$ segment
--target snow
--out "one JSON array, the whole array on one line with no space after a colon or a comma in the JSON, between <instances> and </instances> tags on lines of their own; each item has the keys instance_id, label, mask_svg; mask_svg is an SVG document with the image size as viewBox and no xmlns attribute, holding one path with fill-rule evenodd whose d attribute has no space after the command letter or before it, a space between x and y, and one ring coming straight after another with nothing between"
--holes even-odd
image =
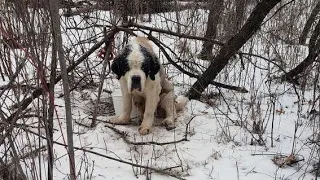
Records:
<instances>
[{"instance_id":1,"label":"snow","mask_svg":"<svg viewBox=\"0 0 320 180\"><path fill-rule=\"evenodd\" d=\"M296 89L297 93L302 97L300 102L292 85L284 83L265 83L271 75L263 69L255 68L254 64L260 67L271 69L272 75L277 74L275 66L260 59L251 58L252 63L245 63L245 70L241 70L239 62L233 61L219 76L216 81L246 87L250 91L247 95L222 89L218 90L212 86L207 92L220 92L219 96L214 99L213 106L194 100L189 101L185 110L177 120L175 129L168 131L162 126L155 126L151 134L144 136L139 135L137 125L119 125L113 126L105 122L110 120L113 116L102 115L98 116L98 125L93 128L87 128L77 123L90 124L88 105L96 99L97 88L74 91L72 95L74 126L74 146L89 151L75 150L77 179L92 179L96 180L115 179L146 179L146 170L113 160L108 157L140 165L152 167L160 170L169 169L165 174L149 170L152 179L176 179L174 175L187 179L212 179L223 180L244 179L248 180L291 179L315 179L314 175L308 172L312 166L306 162L313 157L313 146L307 143L315 128L307 113L312 109L308 103L315 95L312 90ZM55 100L57 113L54 123L54 140L63 144L66 139L66 126L64 116L64 99L58 95L62 93L61 83L56 88ZM55 143L54 148L55 163L54 168L54 179L68 179L69 165L66 148ZM195 80L180 74L172 67L168 66L168 74L174 83L177 95L184 93ZM42 169L41 177L45 180L46 172L47 151L43 151L41 162L35 161L31 158L26 160L29 163L23 163L23 168L31 180L35 175L35 171ZM271 160L277 155L289 156L292 152L303 160L292 166L279 167ZM297 58L304 57L307 53L305 47L294 46L283 47L287 45L279 44L281 51L278 55L288 58L287 54L296 54ZM161 14L153 16L153 21L144 25L164 28L171 27L174 32L176 30L172 22L164 20L165 14ZM262 121L265 131L261 136L265 144L260 145L254 140L260 137L252 132L253 121ZM255 53L267 56L265 46L262 36L258 34L252 40L255 44L253 48ZM38 141L33 141L34 136L21 131L18 137L19 146L23 146L26 142L36 145ZM159 39L178 53L177 44L179 40L173 37L161 35ZM199 41L188 40L187 43L190 50L186 57L199 53L201 45ZM118 86L111 74L105 82L105 89L112 90ZM126 138L132 143L147 143L142 145L136 145L125 142L123 136L107 125L126 133ZM78 39L67 38L68 34L64 34L65 46L70 46ZM196 13L202 21L206 21L206 12L200 10ZM81 48L77 46L71 51L76 57L81 55ZM189 11L181 11L181 17L187 19ZM89 38L90 34L82 34L77 38L82 39ZM96 63L97 59L93 54L88 60ZM271 144L271 127L273 123L273 148ZM181 31L189 33L192 29L185 27ZM204 29L198 31L193 35L203 35ZM107 93L102 93L102 99L110 98ZM182 142L160 145L155 144L178 141ZM160 58L163 63L167 62L160 52ZM195 58L195 60L205 66L208 62L203 62ZM76 22L82 22L79 17L74 17ZM243 48L243 52L249 49L250 44ZM36 128L29 128L30 131L37 132ZM40 144L45 145L46 141L42 139ZM295 128L298 123L299 125L295 135ZM0 80L0 85L6 84ZM91 152L95 152L105 156L98 155ZM108 13L102 17L109 17ZM93 45L88 43L87 48ZM42 135L46 136L43 130ZM170 16L175 16L173 12ZM82 94L87 94L86 98ZM188 140L183 140L186 136ZM159 49L155 47L158 53Z\"/></svg>"},{"instance_id":2,"label":"snow","mask_svg":"<svg viewBox=\"0 0 320 180\"><path fill-rule=\"evenodd\" d=\"M84 128L75 124L74 130L80 134L74 136L75 146L80 147L109 156L126 161L158 168L163 169L180 166L171 170L186 179L249 179L272 179L276 178L293 179L299 179L304 173L305 165L301 164L291 167L280 168L274 164L271 160L275 155L279 154L290 155L292 148L292 136L296 119L296 116L293 98L289 96L284 97L289 100L285 105L286 114L276 115L275 120L274 137L279 138L274 143L274 147L270 147L270 133L263 134L264 138L268 138L265 146L249 145L251 136L245 129L233 125L223 116L218 108L209 106L198 101L192 100L188 103L186 111L178 118L176 130L168 131L163 127L159 126L155 126L153 132L145 137L138 134L138 127L133 125L123 126L118 125L114 127L129 134L128 139L133 142L169 142L178 140L183 138L186 132L186 127L189 123L187 130L187 140L176 144L164 145L132 145L125 142L120 135L106 127L104 123L100 123L93 129ZM90 179L84 176L92 176L91 179L134 179L136 173L139 179L145 179L144 170L88 153L85 153L80 150L76 152L76 158L77 170L82 170L78 179ZM58 160L56 161L54 174L56 179L66 179L68 171L68 159L66 155L66 149L55 144L55 155ZM304 144L302 138L308 137L309 132L304 133L301 138L301 142L297 140L295 151L300 155L307 159L310 150ZM152 179L158 179L169 178L165 175L161 175L157 173L152 173ZM80 114L74 115L75 120L89 118L79 110ZM53 135L55 140L61 142L61 133L57 132ZM63 101L56 101L57 105L61 103L62 107L58 107L58 112L63 112ZM298 133L299 135L303 131L311 131L309 127L302 127ZM307 173L303 179L311 179L315 178L311 174ZM77 113L77 103L81 107L82 102L75 103L73 111ZM99 117L99 119L106 120L112 117ZM62 123L63 130L65 129L64 121ZM234 118L235 121L239 120L235 115ZM84 163L86 168L80 166ZM59 116L63 118L63 113ZM168 179L176 179L172 177Z\"/></svg>"}]
</instances>

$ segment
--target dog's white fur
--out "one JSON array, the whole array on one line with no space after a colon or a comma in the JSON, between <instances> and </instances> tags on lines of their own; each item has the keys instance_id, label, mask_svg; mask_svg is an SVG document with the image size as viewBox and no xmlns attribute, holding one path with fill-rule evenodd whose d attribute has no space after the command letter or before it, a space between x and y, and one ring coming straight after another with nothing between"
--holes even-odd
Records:
<instances>
[{"instance_id":1,"label":"dog's white fur","mask_svg":"<svg viewBox=\"0 0 320 180\"><path fill-rule=\"evenodd\" d=\"M166 126L170 128L174 127L174 122L176 118L176 108L181 111L187 102L186 98L182 100L175 104L174 97L173 85L166 79L163 67L160 64L160 68L153 81L150 77L147 77L141 66L145 58L141 50L140 46L145 47L152 56L156 57L149 41L147 38L137 37L129 43L131 51L127 56L128 63L129 67L129 71L125 73L125 75L120 77L119 81L121 86L123 101L123 113L113 121L118 124L127 124L131 120L130 116L132 108L132 102L136 105L141 115L142 122L139 128L139 133L142 135L148 134L152 127L157 109L158 108L162 108L165 113L165 118L163 122ZM132 76L137 75L141 77L141 91L135 89L131 91Z\"/></svg>"}]
</instances>

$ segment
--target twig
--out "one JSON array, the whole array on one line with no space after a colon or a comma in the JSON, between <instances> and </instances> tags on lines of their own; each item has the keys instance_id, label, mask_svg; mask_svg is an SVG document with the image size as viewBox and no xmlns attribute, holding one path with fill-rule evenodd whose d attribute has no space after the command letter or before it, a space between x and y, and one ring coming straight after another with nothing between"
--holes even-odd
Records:
<instances>
[{"instance_id":1,"label":"twig","mask_svg":"<svg viewBox=\"0 0 320 180\"><path fill-rule=\"evenodd\" d=\"M18 174L20 174L23 178L24 179L26 180L27 179L25 174L22 168L19 160L20 160L15 146L11 136L8 136L9 143L12 150L12 157L13 163L17 169L18 170Z\"/></svg>"},{"instance_id":2,"label":"twig","mask_svg":"<svg viewBox=\"0 0 320 180\"><path fill-rule=\"evenodd\" d=\"M96 50L103 44L106 42L109 42L111 37L113 37L116 32L120 31L116 28L112 29L111 29L107 37L104 38L100 41L94 45L78 59L66 69L68 73L70 72L74 69L81 63L88 58L89 54L90 55ZM19 103L19 107L21 107L21 110L24 110L33 100L37 98L44 93L44 90L42 88L38 88L31 93L33 94ZM6 120L8 122L12 121L14 118L18 113L18 111L16 111L10 115ZM59 76L55 78L55 84L59 82L62 78L60 74ZM1 140L0 143L1 145Z\"/></svg>"},{"instance_id":3,"label":"twig","mask_svg":"<svg viewBox=\"0 0 320 180\"><path fill-rule=\"evenodd\" d=\"M194 114L187 123L186 125L185 132L185 136L184 134L185 137L183 138L187 139L188 131L189 128L191 123L194 119L196 117Z\"/></svg>"},{"instance_id":4,"label":"twig","mask_svg":"<svg viewBox=\"0 0 320 180\"><path fill-rule=\"evenodd\" d=\"M129 21L128 26L133 27L139 28L141 29L153 31L174 36L181 38L194 39L194 40L209 41L218 45L223 46L224 44L225 43L216 40L203 37L195 36L179 33L178 33L171 31L161 29L157 28L150 27L138 24L131 22L130 23Z\"/></svg>"},{"instance_id":5,"label":"twig","mask_svg":"<svg viewBox=\"0 0 320 180\"><path fill-rule=\"evenodd\" d=\"M39 152L44 151L47 149L46 146L42 146L38 148L26 153L19 157L19 159L24 159L29 157L36 156Z\"/></svg>"},{"instance_id":6,"label":"twig","mask_svg":"<svg viewBox=\"0 0 320 180\"><path fill-rule=\"evenodd\" d=\"M107 76L110 72L110 61L112 57L110 56L112 53L113 47L114 37L111 37L109 42L106 42L106 51L104 55L104 61L102 69L102 72L100 76L100 84L98 90L97 101L95 106L94 107L93 115L92 118L91 127L93 127L96 125L96 121L98 108L100 101L100 99L103 87L105 76L106 78L106 70L108 65L108 71ZM106 30L104 27L104 34L105 38L107 35Z\"/></svg>"},{"instance_id":7,"label":"twig","mask_svg":"<svg viewBox=\"0 0 320 180\"><path fill-rule=\"evenodd\" d=\"M238 161L236 161L236 165L237 175L237 180L240 180L239 171Z\"/></svg>"},{"instance_id":8,"label":"twig","mask_svg":"<svg viewBox=\"0 0 320 180\"><path fill-rule=\"evenodd\" d=\"M19 114L31 104L34 99L36 99L44 93L46 93L44 89L40 87L33 91L30 96L24 99L20 102L19 103L14 105L15 106L19 108L14 112L7 118L3 121L5 121L12 124L12 125L17 121ZM67 72L70 72L86 59L90 55L104 43L106 42L110 42L110 38L114 36L114 34L118 32L120 30L116 28L112 28L109 33L107 37L105 37L100 41L94 45L78 59L72 64L67 68ZM15 126L10 126L6 131L4 135L0 138L0 144L4 144L2 143L4 142L6 137L10 134L14 127ZM57 77L56 77L54 81L54 84L58 83L62 78L61 75ZM50 86L49 82L48 84L47 82L47 86ZM11 83L7 84L10 85L10 84Z\"/></svg>"},{"instance_id":9,"label":"twig","mask_svg":"<svg viewBox=\"0 0 320 180\"><path fill-rule=\"evenodd\" d=\"M279 12L282 10L280 9L282 9L288 5L295 1L296 0L292 0L288 2L278 8L273 14L274 15L271 15L268 19L264 21L261 25L262 26L271 19Z\"/></svg>"},{"instance_id":10,"label":"twig","mask_svg":"<svg viewBox=\"0 0 320 180\"><path fill-rule=\"evenodd\" d=\"M118 134L119 134L124 141L129 144L136 145L157 145L161 146L171 144L176 144L181 142L188 141L188 140L185 135L184 138L180 139L180 140L165 142L157 142L153 141L143 142L134 142L128 139L129 136L127 132L123 131L120 130L112 126L105 124L105 127L109 127L107 128L111 129Z\"/></svg>"},{"instance_id":11,"label":"twig","mask_svg":"<svg viewBox=\"0 0 320 180\"><path fill-rule=\"evenodd\" d=\"M283 156L283 157L287 156L287 155L276 153L253 153L250 155L255 156L266 156L264 155L271 156L277 156L275 155L279 156Z\"/></svg>"}]
</instances>

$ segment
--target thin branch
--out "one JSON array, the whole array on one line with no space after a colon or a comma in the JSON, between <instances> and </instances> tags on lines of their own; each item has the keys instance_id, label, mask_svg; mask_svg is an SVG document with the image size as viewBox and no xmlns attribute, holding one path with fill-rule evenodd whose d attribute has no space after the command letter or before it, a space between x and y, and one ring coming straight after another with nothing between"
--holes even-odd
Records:
<instances>
[{"instance_id":1,"label":"thin branch","mask_svg":"<svg viewBox=\"0 0 320 180\"><path fill-rule=\"evenodd\" d=\"M222 46L224 45L224 43L216 40L203 37L195 36L180 33L172 32L174 31L165 30L157 28L150 27L138 24L131 22L129 22L127 26L131 27L135 27L141 29L148 30L152 32L152 31L164 34L166 34L174 36L181 38L194 39L194 40L209 41L215 44Z\"/></svg>"},{"instance_id":2,"label":"thin branch","mask_svg":"<svg viewBox=\"0 0 320 180\"><path fill-rule=\"evenodd\" d=\"M182 67L178 65L175 61L174 62L168 53L167 53L163 46L163 43L162 43L156 38L149 34L148 36L149 40L150 40L156 44L165 56L170 63L174 66L180 71L185 74L193 78L200 78L200 76L192 73L188 71L187 71ZM243 93L247 93L249 92L246 88L242 87L235 86L229 85L228 85L214 81L213 80L210 84L214 85L217 87L219 87L227 89L232 90Z\"/></svg>"},{"instance_id":3,"label":"thin branch","mask_svg":"<svg viewBox=\"0 0 320 180\"><path fill-rule=\"evenodd\" d=\"M107 37L104 38L100 41L94 45L78 59L66 69L68 73L70 72L74 69L87 58L96 50L103 44L110 41L111 36L112 36L119 31L115 28L110 31ZM19 103L19 106L16 107L21 107L21 110L24 110L33 100L37 98L45 92L44 89L40 88L37 88L37 89L33 91L31 95ZM6 120L8 122L12 121L13 118L18 115L18 111L16 111L10 115ZM55 78L55 82L53 83L57 84L62 78L60 74L59 76ZM50 83L46 84L49 85L49 84Z\"/></svg>"},{"instance_id":4,"label":"thin branch","mask_svg":"<svg viewBox=\"0 0 320 180\"><path fill-rule=\"evenodd\" d=\"M114 37L112 37L110 42L108 44L107 43L105 47L104 60L102 70L102 72L100 76L100 86L99 84L97 99L96 104L94 108L92 121L91 126L92 127L94 127L96 124L97 113L99 104L104 82L106 75L106 70L108 65L108 71L107 76L110 72L110 61L112 58L112 54L111 56L113 49ZM106 31L106 29L104 29L104 35L107 36Z\"/></svg>"},{"instance_id":5,"label":"thin branch","mask_svg":"<svg viewBox=\"0 0 320 180\"><path fill-rule=\"evenodd\" d=\"M284 4L275 11L268 19L264 21L261 25L262 26L271 19L279 12L288 5L294 2L296 0L292 0Z\"/></svg>"},{"instance_id":6,"label":"thin branch","mask_svg":"<svg viewBox=\"0 0 320 180\"><path fill-rule=\"evenodd\" d=\"M188 141L187 136L183 136L185 137L179 140L166 142L157 142L153 141L143 142L134 142L128 139L129 136L127 132L123 131L122 131L118 129L113 126L112 126L105 124L105 127L109 127L107 128L111 129L118 134L119 134L124 141L129 144L136 145L158 145L160 146L172 144L176 144L181 142ZM187 134L186 132L185 134Z\"/></svg>"}]
</instances>

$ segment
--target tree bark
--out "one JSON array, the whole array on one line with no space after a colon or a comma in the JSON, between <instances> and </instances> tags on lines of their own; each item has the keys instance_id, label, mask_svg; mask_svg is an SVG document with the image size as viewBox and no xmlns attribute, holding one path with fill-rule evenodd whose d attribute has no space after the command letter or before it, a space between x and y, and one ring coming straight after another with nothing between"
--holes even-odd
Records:
<instances>
[{"instance_id":1,"label":"tree bark","mask_svg":"<svg viewBox=\"0 0 320 180\"><path fill-rule=\"evenodd\" d=\"M213 61L202 75L197 80L192 86L188 93L189 99L199 99L201 96L201 94L207 87L216 77L223 68L227 65L229 60L255 33L260 27L262 22L267 15L281 0L264 0L259 3L255 7L250 16L244 25L237 34L232 37L221 49L218 54Z\"/></svg>"},{"instance_id":2,"label":"tree bark","mask_svg":"<svg viewBox=\"0 0 320 180\"><path fill-rule=\"evenodd\" d=\"M307 36L311 28L313 23L315 22L317 14L320 12L320 1L319 1L314 8L311 13L307 21L299 38L299 44L305 44L306 42Z\"/></svg>"},{"instance_id":3,"label":"tree bark","mask_svg":"<svg viewBox=\"0 0 320 180\"><path fill-rule=\"evenodd\" d=\"M209 4L209 7L210 11L208 17L207 27L206 32L204 37L210 39L214 39L216 38L218 25L220 22L221 13L222 13L224 6L223 7L224 0L211 0ZM213 57L212 52L214 43L213 43L209 41L205 41L203 44L202 49L200 54L200 58L204 60L209 60Z\"/></svg>"}]
</instances>

